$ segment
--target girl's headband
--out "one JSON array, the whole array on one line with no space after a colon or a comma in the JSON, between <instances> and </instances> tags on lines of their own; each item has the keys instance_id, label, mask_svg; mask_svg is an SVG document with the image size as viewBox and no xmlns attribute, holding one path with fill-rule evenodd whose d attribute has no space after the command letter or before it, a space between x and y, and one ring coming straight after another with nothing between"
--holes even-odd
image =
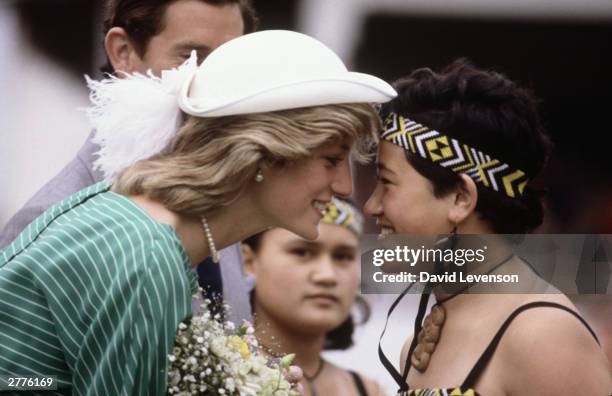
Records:
<instances>
[{"instance_id":1,"label":"girl's headband","mask_svg":"<svg viewBox=\"0 0 612 396\"><path fill-rule=\"evenodd\" d=\"M517 198L521 196L528 181L527 175L523 171L491 157L483 152L446 135L395 113L391 113L386 119L381 136L382 140L391 142L412 153L459 174L463 173L472 178L475 182L502 193L511 198Z\"/></svg>"},{"instance_id":2,"label":"girl's headband","mask_svg":"<svg viewBox=\"0 0 612 396\"><path fill-rule=\"evenodd\" d=\"M359 211L353 206L349 202L333 197L329 204L328 204L326 213L322 221L327 224L338 225L344 226L357 235L360 236L363 230L363 217Z\"/></svg>"}]
</instances>

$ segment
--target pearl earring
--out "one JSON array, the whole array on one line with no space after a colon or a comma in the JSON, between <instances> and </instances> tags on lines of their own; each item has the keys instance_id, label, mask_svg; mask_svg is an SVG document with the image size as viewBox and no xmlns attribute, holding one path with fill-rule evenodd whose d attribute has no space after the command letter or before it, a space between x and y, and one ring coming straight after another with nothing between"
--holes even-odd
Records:
<instances>
[{"instance_id":1,"label":"pearl earring","mask_svg":"<svg viewBox=\"0 0 612 396\"><path fill-rule=\"evenodd\" d=\"M261 169L262 168L258 169L257 173L255 177L255 181L259 183L261 183L264 179L263 173Z\"/></svg>"}]
</instances>

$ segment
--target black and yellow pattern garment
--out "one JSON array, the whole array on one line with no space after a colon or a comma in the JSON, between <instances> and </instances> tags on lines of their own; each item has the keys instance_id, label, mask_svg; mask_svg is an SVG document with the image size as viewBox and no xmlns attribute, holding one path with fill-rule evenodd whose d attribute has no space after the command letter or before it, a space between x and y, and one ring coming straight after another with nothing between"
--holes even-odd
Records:
<instances>
[{"instance_id":1,"label":"black and yellow pattern garment","mask_svg":"<svg viewBox=\"0 0 612 396\"><path fill-rule=\"evenodd\" d=\"M397 396L483 396L474 390L475 385L491 359L503 335L515 317L526 310L542 307L554 308L563 310L571 314L581 321L598 343L600 342L594 332L585 320L578 314L572 310L560 304L549 302L539 301L526 304L517 308L505 321L476 363L466 378L461 386L455 388L441 389L430 388L416 389L411 389L409 385L407 390L403 392L399 392ZM410 369L406 372L406 377Z\"/></svg>"}]
</instances>

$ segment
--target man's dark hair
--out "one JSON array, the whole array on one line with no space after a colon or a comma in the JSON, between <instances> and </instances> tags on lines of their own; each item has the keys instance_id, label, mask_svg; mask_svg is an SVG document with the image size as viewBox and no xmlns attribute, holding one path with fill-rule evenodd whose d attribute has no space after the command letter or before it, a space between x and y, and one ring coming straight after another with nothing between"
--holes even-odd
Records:
<instances>
[{"instance_id":1,"label":"man's dark hair","mask_svg":"<svg viewBox=\"0 0 612 396\"><path fill-rule=\"evenodd\" d=\"M501 74L476 68L465 59L458 59L438 73L428 68L417 69L407 77L399 80L394 84L399 96L381 109L383 117L392 111L456 139L461 143L467 144L526 173L531 181L541 172L546 161L551 145L538 112L538 103L531 91L521 87ZM475 210L497 233L516 234L531 231L542 223L543 215L542 194L528 184L520 198L512 198L477 183L478 198ZM433 183L435 197L444 196L461 183L460 177L452 171L406 151L406 158L417 171Z\"/></svg>"},{"instance_id":2,"label":"man's dark hair","mask_svg":"<svg viewBox=\"0 0 612 396\"><path fill-rule=\"evenodd\" d=\"M107 0L103 25L103 32L105 36L112 27L121 27L127 32L138 54L142 58L152 37L164 30L164 14L169 5L179 0ZM199 0L205 3L216 6L237 5L240 9L244 25L244 34L256 31L258 24L258 19L253 5L252 0ZM107 59L107 63L100 69L104 73L110 73L115 72Z\"/></svg>"}]
</instances>

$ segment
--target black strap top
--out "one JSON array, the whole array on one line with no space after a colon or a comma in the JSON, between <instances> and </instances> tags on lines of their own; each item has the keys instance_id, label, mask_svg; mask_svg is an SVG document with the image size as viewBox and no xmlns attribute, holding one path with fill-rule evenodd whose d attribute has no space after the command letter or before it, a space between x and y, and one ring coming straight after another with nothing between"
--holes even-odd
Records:
<instances>
[{"instance_id":1,"label":"black strap top","mask_svg":"<svg viewBox=\"0 0 612 396\"><path fill-rule=\"evenodd\" d=\"M571 309L560 304L551 302L537 301L520 306L507 318L478 360L464 381L463 387L473 387L488 364L492 357L503 335L513 320L521 313L529 309L540 307L547 307L561 309L571 314L579 320L584 325L594 338L599 345L599 341L595 333L586 321L577 313Z\"/></svg>"},{"instance_id":2,"label":"black strap top","mask_svg":"<svg viewBox=\"0 0 612 396\"><path fill-rule=\"evenodd\" d=\"M368 396L365 386L362 380L359 375L355 372L351 370L348 371L351 375L355 383L356 387L358 390L358 395L361 396Z\"/></svg>"},{"instance_id":3,"label":"black strap top","mask_svg":"<svg viewBox=\"0 0 612 396\"><path fill-rule=\"evenodd\" d=\"M551 302L538 301L522 305L513 311L502 325L467 376L460 387L448 389L444 390L447 394L458 395L470 395L479 396L473 389L479 378L492 358L495 351L502 337L514 319L521 313L527 310L540 307L549 307L563 310L575 316L587 329L599 344L597 336L589 325L578 313L562 305ZM442 390L434 389L410 389L409 385L404 392L408 395L412 396L436 394L445 394L441 392ZM407 361L407 370L405 370L406 379L411 364Z\"/></svg>"}]
</instances>

